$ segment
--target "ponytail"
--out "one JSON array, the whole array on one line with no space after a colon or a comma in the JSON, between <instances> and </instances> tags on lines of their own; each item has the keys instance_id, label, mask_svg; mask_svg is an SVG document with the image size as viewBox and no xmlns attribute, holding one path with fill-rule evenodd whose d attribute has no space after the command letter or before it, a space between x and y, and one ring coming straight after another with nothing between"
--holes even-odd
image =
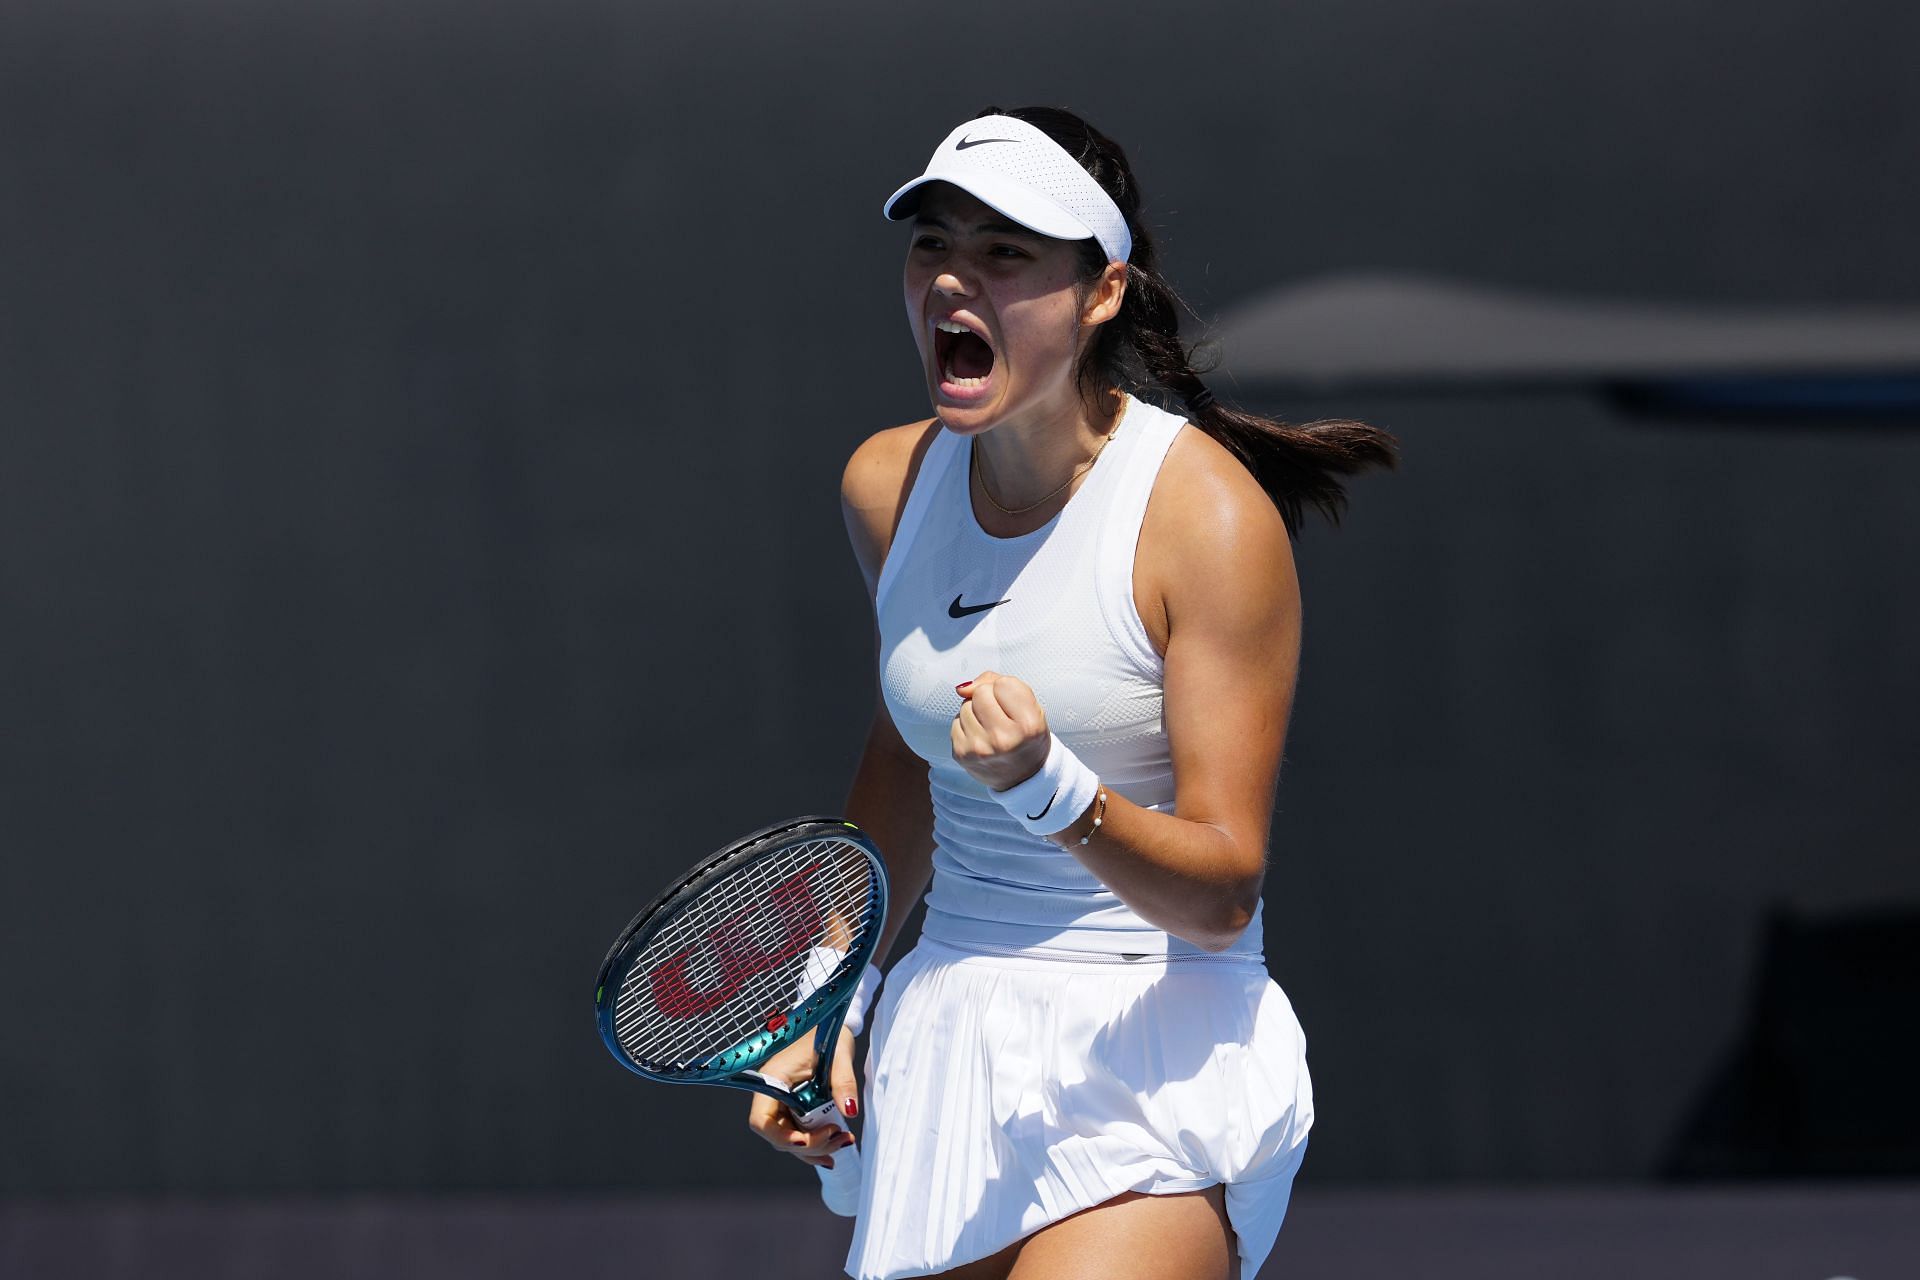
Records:
<instances>
[{"instance_id":1,"label":"ponytail","mask_svg":"<svg viewBox=\"0 0 1920 1280\"><path fill-rule=\"evenodd\" d=\"M1221 405L1206 387L1178 330L1179 298L1152 264L1153 250L1137 232L1122 313L1102 328L1116 330L1097 339L1081 372L1083 390L1089 375L1138 388L1148 379L1183 405L1190 420L1234 455L1247 468L1278 507L1291 534L1298 537L1305 507L1311 506L1337 526L1347 501L1340 479L1374 466L1392 468L1397 458L1391 434L1353 419L1329 419L1296 426ZM1124 353L1098 349L1118 347L1124 341L1131 349Z\"/></svg>"},{"instance_id":2,"label":"ponytail","mask_svg":"<svg viewBox=\"0 0 1920 1280\"><path fill-rule=\"evenodd\" d=\"M1336 525L1347 503L1341 478L1375 466L1392 468L1397 461L1396 440L1387 431L1350 419L1328 419L1297 426L1226 407L1215 400L1192 361L1192 350L1180 337L1181 300L1158 270L1156 249L1139 219L1140 193L1121 148L1074 114L1057 108L1030 107L1006 109L989 107L978 114L1015 116L1041 129L1078 160L1119 205L1134 239L1121 313L1098 328L1078 372L1081 391L1091 402L1112 385L1178 404L1195 425L1221 444L1248 469L1278 508L1291 535L1298 536L1304 511L1310 505ZM1094 279L1106 268L1106 255L1095 240L1081 241L1083 278Z\"/></svg>"}]
</instances>

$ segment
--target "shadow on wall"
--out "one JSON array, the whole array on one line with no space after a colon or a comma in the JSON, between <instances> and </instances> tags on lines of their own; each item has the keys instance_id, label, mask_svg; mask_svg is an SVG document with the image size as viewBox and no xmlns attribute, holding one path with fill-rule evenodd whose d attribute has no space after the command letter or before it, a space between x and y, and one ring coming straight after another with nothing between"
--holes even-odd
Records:
<instances>
[{"instance_id":1,"label":"shadow on wall","mask_svg":"<svg viewBox=\"0 0 1920 1280\"><path fill-rule=\"evenodd\" d=\"M1662 1172L1674 1179L1920 1175L1920 1004L1920 905L1814 916L1776 907L1767 920L1755 1000L1739 1045L1716 1073L1669 1148Z\"/></svg>"}]
</instances>

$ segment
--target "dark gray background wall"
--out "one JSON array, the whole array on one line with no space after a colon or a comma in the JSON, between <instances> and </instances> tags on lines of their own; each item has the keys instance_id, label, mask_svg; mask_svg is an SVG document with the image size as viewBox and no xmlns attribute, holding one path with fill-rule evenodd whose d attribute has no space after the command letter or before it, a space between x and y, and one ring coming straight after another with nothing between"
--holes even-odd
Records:
<instances>
[{"instance_id":1,"label":"dark gray background wall","mask_svg":"<svg viewBox=\"0 0 1920 1280\"><path fill-rule=\"evenodd\" d=\"M1130 147L1175 276L1206 315L1265 286L1328 270L1397 266L1542 289L1698 300L1911 301L1920 295L1918 12L1908 5L1423 3L836 5L125 3L10 1L0 15L0 1087L0 1193L791 1183L800 1172L756 1149L733 1096L646 1087L606 1060L588 1023L587 986L609 936L672 869L747 826L839 804L869 703L868 624L833 498L840 465L864 433L925 412L894 280L901 239L876 208L950 126L988 101L1072 104ZM1620 420L1572 395L1518 400L1265 402L1294 419L1357 414L1401 434L1404 472L1358 484L1348 528L1300 543L1309 635L1268 884L1269 962L1308 1026L1321 1109L1309 1179L1629 1177L1648 1173L1738 1024L1763 905L1916 899L1916 432L1812 423L1760 432Z\"/></svg>"}]
</instances>

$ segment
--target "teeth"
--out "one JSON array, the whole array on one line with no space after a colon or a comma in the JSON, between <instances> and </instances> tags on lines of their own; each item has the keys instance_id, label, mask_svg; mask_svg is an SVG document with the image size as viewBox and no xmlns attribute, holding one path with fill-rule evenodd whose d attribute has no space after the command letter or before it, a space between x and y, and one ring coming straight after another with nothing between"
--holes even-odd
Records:
<instances>
[{"instance_id":1,"label":"teeth","mask_svg":"<svg viewBox=\"0 0 1920 1280\"><path fill-rule=\"evenodd\" d=\"M946 377L946 381L955 386L963 388L973 388L983 386L988 382L988 377L964 378L957 377L949 373Z\"/></svg>"},{"instance_id":2,"label":"teeth","mask_svg":"<svg viewBox=\"0 0 1920 1280\"><path fill-rule=\"evenodd\" d=\"M958 334L973 332L962 324L949 320L942 320L936 323L936 327L939 331Z\"/></svg>"}]
</instances>

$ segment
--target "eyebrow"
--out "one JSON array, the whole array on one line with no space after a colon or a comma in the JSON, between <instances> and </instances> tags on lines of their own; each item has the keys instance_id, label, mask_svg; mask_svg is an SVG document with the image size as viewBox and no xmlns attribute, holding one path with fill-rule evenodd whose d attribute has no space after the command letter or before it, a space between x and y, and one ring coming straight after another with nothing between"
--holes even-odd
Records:
<instances>
[{"instance_id":1,"label":"eyebrow","mask_svg":"<svg viewBox=\"0 0 1920 1280\"><path fill-rule=\"evenodd\" d=\"M991 219L974 225L972 229L977 233L1039 237L1037 233L1026 227L1003 219ZM935 214L916 214L914 223L930 225L949 232L955 229L951 222Z\"/></svg>"}]
</instances>

